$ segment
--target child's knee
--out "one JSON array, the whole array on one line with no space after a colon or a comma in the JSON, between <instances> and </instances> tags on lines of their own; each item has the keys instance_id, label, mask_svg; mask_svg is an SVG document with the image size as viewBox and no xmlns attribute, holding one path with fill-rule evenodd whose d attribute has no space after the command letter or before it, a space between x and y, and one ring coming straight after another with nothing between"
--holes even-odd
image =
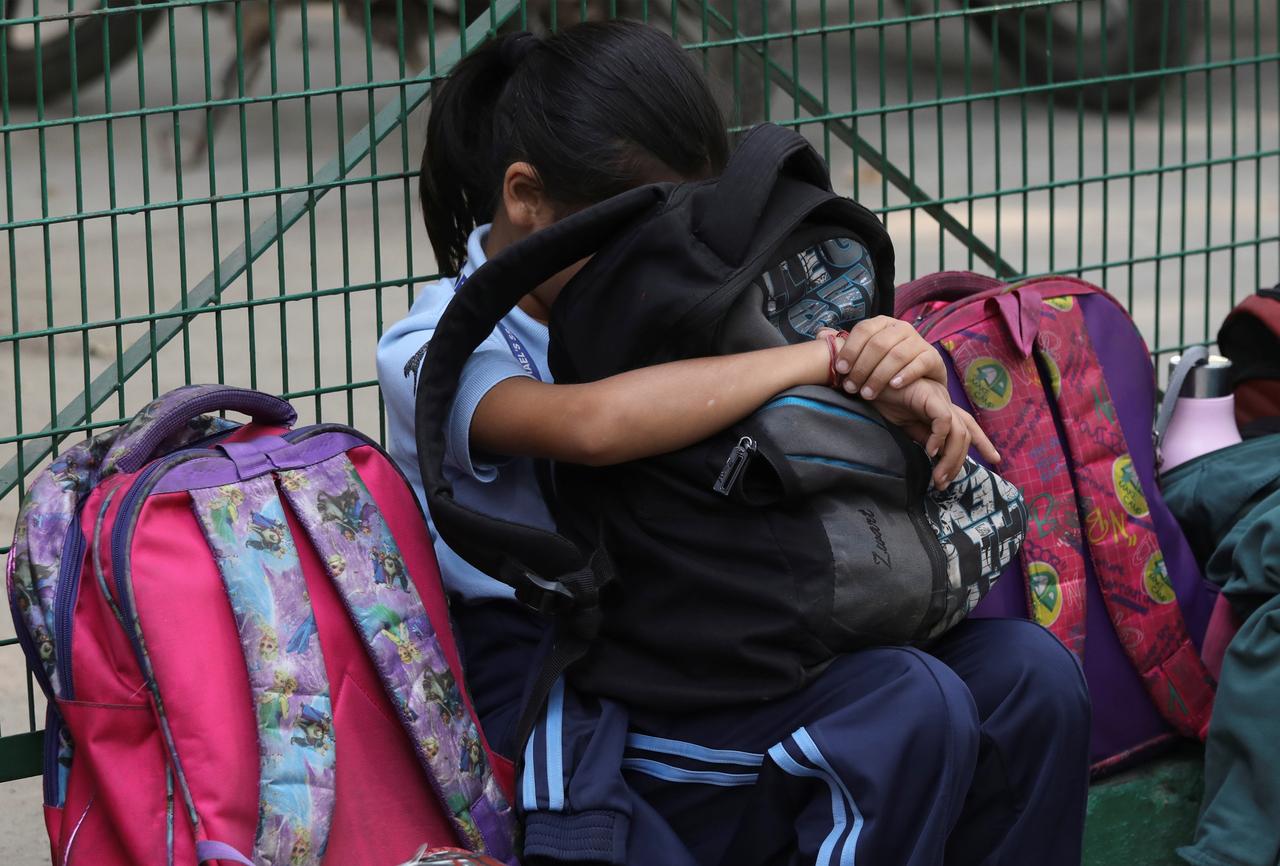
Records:
<instances>
[{"instance_id":1,"label":"child's knee","mask_svg":"<svg viewBox=\"0 0 1280 866\"><path fill-rule=\"evenodd\" d=\"M988 628L999 629L1001 633L996 645L1001 647L1000 657L992 659L991 673L1005 680L1001 686L1036 723L1039 730L1089 729L1090 702L1081 664L1060 641L1044 628L1032 622L1019 620L991 622Z\"/></svg>"},{"instance_id":2,"label":"child's knee","mask_svg":"<svg viewBox=\"0 0 1280 866\"><path fill-rule=\"evenodd\" d=\"M870 710L878 717L885 743L900 742L910 753L912 762L930 760L931 754L941 762L953 766L965 766L974 759L978 747L980 724L973 697L964 683L951 669L937 659L921 651L909 648L881 648L869 652L863 662L874 664L884 672L885 686L873 695ZM854 712L867 712L869 707L859 706Z\"/></svg>"}]
</instances>

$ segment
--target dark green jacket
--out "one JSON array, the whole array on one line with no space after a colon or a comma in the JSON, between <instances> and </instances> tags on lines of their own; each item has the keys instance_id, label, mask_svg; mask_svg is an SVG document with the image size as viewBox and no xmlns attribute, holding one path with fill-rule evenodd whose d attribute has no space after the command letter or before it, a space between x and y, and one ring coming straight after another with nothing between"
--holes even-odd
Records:
<instances>
[{"instance_id":1,"label":"dark green jacket","mask_svg":"<svg viewBox=\"0 0 1280 866\"><path fill-rule=\"evenodd\" d=\"M1280 435L1271 435L1215 451L1175 468L1161 479L1165 500L1179 519L1208 578L1220 586L1244 624L1227 648L1206 747L1205 794L1194 842L1177 853L1195 866L1278 866L1280 862Z\"/></svg>"}]
</instances>

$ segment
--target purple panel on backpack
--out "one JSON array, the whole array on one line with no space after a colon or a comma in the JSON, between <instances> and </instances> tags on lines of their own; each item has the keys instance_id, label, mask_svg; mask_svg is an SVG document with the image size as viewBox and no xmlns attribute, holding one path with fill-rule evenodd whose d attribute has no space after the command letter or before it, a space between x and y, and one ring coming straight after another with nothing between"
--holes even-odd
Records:
<instances>
[{"instance_id":1,"label":"purple panel on backpack","mask_svg":"<svg viewBox=\"0 0 1280 866\"><path fill-rule=\"evenodd\" d=\"M292 444L279 437L263 436L251 441L220 446L220 450L229 456L218 456L218 451L211 451L210 457L191 460L166 473L151 492L157 494L225 485L277 470L294 469L312 465L338 454L366 444L361 438L344 432L335 431L320 433Z\"/></svg>"},{"instance_id":2,"label":"purple panel on backpack","mask_svg":"<svg viewBox=\"0 0 1280 866\"><path fill-rule=\"evenodd\" d=\"M1154 377L1146 375L1151 360L1142 340L1127 338L1134 330L1133 323L1110 301L1100 295L1081 298L1086 322L1094 340L1130 451L1147 499L1173 587L1178 598L1188 632L1199 649L1218 593L1216 587L1204 579L1182 531L1162 497L1156 477L1152 431L1156 397ZM1144 375L1134 375L1136 370L1142 370Z\"/></svg>"},{"instance_id":3,"label":"purple panel on backpack","mask_svg":"<svg viewBox=\"0 0 1280 866\"><path fill-rule=\"evenodd\" d=\"M1161 497L1154 475L1154 447L1151 436L1156 392L1147 349L1125 313L1104 295L1087 295L1077 297L1110 389L1117 414L1142 485L1173 586L1192 640L1200 646L1216 596L1216 589L1204 581L1183 534ZM1086 637L1084 667L1093 705L1091 759L1097 770L1120 762L1172 733L1157 711L1123 649L1112 627L1091 561L1086 557L1087 588ZM1012 564L974 612L974 616L1027 618L1026 590L1019 563ZM960 379L947 356L951 397L956 404L972 410Z\"/></svg>"}]
</instances>

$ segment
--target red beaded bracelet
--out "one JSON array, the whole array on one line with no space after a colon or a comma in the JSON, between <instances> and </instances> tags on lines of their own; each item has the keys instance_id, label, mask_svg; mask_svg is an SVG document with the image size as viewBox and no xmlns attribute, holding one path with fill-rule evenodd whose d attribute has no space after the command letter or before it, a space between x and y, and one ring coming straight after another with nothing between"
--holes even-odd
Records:
<instances>
[{"instance_id":1,"label":"red beaded bracelet","mask_svg":"<svg viewBox=\"0 0 1280 866\"><path fill-rule=\"evenodd\" d=\"M836 332L829 332L825 334L829 350L829 371L828 386L838 390L840 382L840 375L836 369L836 365L839 355L838 339L847 339L849 335L847 331Z\"/></svg>"}]
</instances>

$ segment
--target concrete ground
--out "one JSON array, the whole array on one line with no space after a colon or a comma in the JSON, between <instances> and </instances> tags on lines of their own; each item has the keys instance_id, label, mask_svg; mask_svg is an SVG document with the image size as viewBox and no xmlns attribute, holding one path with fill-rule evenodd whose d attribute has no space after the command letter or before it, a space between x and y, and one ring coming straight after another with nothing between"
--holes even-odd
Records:
<instances>
[{"instance_id":1,"label":"concrete ground","mask_svg":"<svg viewBox=\"0 0 1280 866\"><path fill-rule=\"evenodd\" d=\"M770 55L821 97L824 50L829 71L826 96L831 114L911 102L924 107L859 118L857 131L934 198L1026 187L1025 193L953 203L948 210L1021 271L1033 273L1122 261L1124 265L1085 273L1129 303L1148 341L1163 347L1210 337L1234 297L1280 279L1280 64L1234 65L1230 58L1277 54L1276 4L1222 1L1213 8L1237 7L1234 30L1226 13L1215 16L1190 58L1215 67L1169 83L1163 100L1104 117L1033 97L964 102L966 45L957 19L914 26L909 48L904 27L859 31L853 51L846 35L795 40L775 42ZM9 172L7 222L38 221L1 238L0 279L11 300L0 309L0 334L167 310L274 212L276 197L239 198L244 190L296 188L368 120L369 98L360 91L253 105L223 117L209 161L197 157L175 170L172 115L142 113L109 123L51 126L37 135L33 110L14 108L0 145ZM394 282L434 271L408 173L416 167L424 121L420 112L378 149L376 171L366 162L355 173L383 179L332 192L224 294L225 302L311 292L302 300L201 316L132 380L123 403L111 400L93 417L107 422L141 406L155 389L215 378L275 391L319 391L374 378L373 351L379 327L404 313L410 292ZM0 345L0 383L13 383L13 410L0 413L0 438L41 428L123 349L150 333L144 322ZM199 9L175 13L172 43L164 25L151 35L142 71L130 60L111 79L110 110L199 102L232 51L230 21L215 11L208 19L211 49L206 55ZM303 34L297 7L282 5L276 55L276 93L396 77L396 61L385 49L366 54L362 33L319 6L308 7L310 70L303 68ZM902 279L939 269L970 267L967 251L925 214L896 210L889 217ZM48 863L39 813L40 783L34 779L0 785L0 864ZM837 188L873 207L899 206L907 200L845 146L811 125L805 128L828 154ZM373 389L296 400L305 420L321 415L379 432L380 417ZM0 732L28 730L28 704L19 651L0 648ZM1016 72L995 64L975 25L970 45L973 93L1016 86ZM107 112L107 95L100 81L79 94L80 116ZM184 149L204 133L204 112L178 114ZM0 498L0 537L8 538L18 498ZM772 117L791 118L794 106L776 89L769 94ZM135 212L78 221L55 218L114 208ZM72 108L66 99L46 106L45 118L67 117ZM1071 181L1120 172L1123 179L1074 187ZM369 283L380 286L348 296L325 291ZM397 97L395 89L379 89L372 98L378 107ZM270 93L268 69L248 92ZM148 206L180 199L195 202L181 208ZM801 28L819 23L806 3ZM1164 258L1179 250L1203 251L1186 259ZM0 444L0 465L16 452ZM1232 164L1231 154L1262 155Z\"/></svg>"}]
</instances>

